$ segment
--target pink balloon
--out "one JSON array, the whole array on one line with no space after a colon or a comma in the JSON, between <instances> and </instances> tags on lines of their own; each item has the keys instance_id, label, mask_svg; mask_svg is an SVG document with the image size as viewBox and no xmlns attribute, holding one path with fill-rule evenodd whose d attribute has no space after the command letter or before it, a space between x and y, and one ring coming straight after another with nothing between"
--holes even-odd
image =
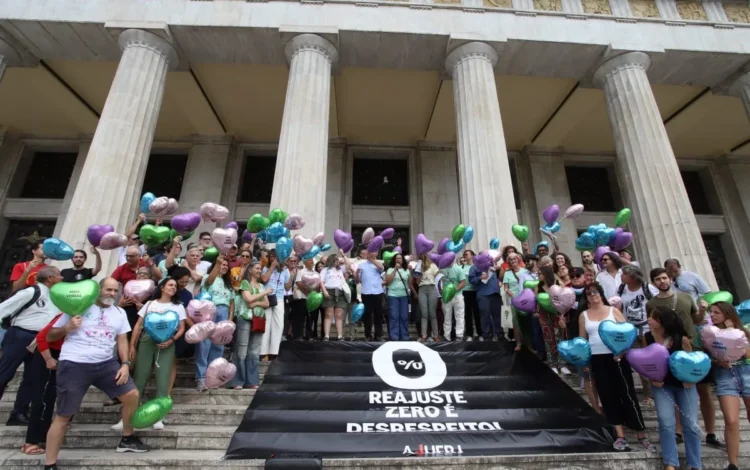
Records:
<instances>
[{"instance_id":1,"label":"pink balloon","mask_svg":"<svg viewBox=\"0 0 750 470\"><path fill-rule=\"evenodd\" d=\"M296 254L300 256L310 251L314 245L314 241L300 234L298 234L293 237L293 247Z\"/></svg>"},{"instance_id":2,"label":"pink balloon","mask_svg":"<svg viewBox=\"0 0 750 470\"><path fill-rule=\"evenodd\" d=\"M378 236L372 238L368 245L368 252L375 253L376 253L383 247L384 241L382 237Z\"/></svg>"},{"instance_id":3,"label":"pink balloon","mask_svg":"<svg viewBox=\"0 0 750 470\"><path fill-rule=\"evenodd\" d=\"M168 215L172 215L177 213L179 209L179 205L177 201L173 198L169 198L168 201L167 205L162 214L163 215L167 216Z\"/></svg>"},{"instance_id":4,"label":"pink balloon","mask_svg":"<svg viewBox=\"0 0 750 470\"><path fill-rule=\"evenodd\" d=\"M370 227L369 227L363 232L362 237L362 244L368 244L372 240L375 235L374 230Z\"/></svg>"},{"instance_id":5,"label":"pink balloon","mask_svg":"<svg viewBox=\"0 0 750 470\"><path fill-rule=\"evenodd\" d=\"M236 243L237 239L237 230L229 228L216 228L212 233L212 239L213 243L216 247L221 253L227 253L232 246Z\"/></svg>"},{"instance_id":6,"label":"pink balloon","mask_svg":"<svg viewBox=\"0 0 750 470\"><path fill-rule=\"evenodd\" d=\"M122 247L126 245L128 241L127 236L113 232L111 232L106 234L102 237L98 248L104 250L110 250Z\"/></svg>"},{"instance_id":7,"label":"pink balloon","mask_svg":"<svg viewBox=\"0 0 750 470\"><path fill-rule=\"evenodd\" d=\"M633 369L643 376L651 380L662 382L667 373L670 354L666 347L658 343L654 343L644 348L638 349L630 349L626 354L626 358Z\"/></svg>"},{"instance_id":8,"label":"pink balloon","mask_svg":"<svg viewBox=\"0 0 750 470\"><path fill-rule=\"evenodd\" d=\"M557 285L553 285L548 290L551 302L559 314L565 314L575 305L575 292L572 288L564 287L564 288Z\"/></svg>"},{"instance_id":9,"label":"pink balloon","mask_svg":"<svg viewBox=\"0 0 750 470\"><path fill-rule=\"evenodd\" d=\"M707 325L702 328L701 336L705 347L711 354L715 358L732 362L736 361L744 357L748 342L744 330L737 328L721 329L713 325Z\"/></svg>"},{"instance_id":10,"label":"pink balloon","mask_svg":"<svg viewBox=\"0 0 750 470\"><path fill-rule=\"evenodd\" d=\"M443 238L439 243L437 249L437 253L441 255L447 251L448 251L446 246L449 241L452 241L448 238Z\"/></svg>"},{"instance_id":11,"label":"pink balloon","mask_svg":"<svg viewBox=\"0 0 750 470\"><path fill-rule=\"evenodd\" d=\"M533 290L528 288L522 290L519 294L513 297L511 301L513 307L522 312L529 313L534 313L536 310L536 295Z\"/></svg>"},{"instance_id":12,"label":"pink balloon","mask_svg":"<svg viewBox=\"0 0 750 470\"><path fill-rule=\"evenodd\" d=\"M312 239L314 245L322 245L325 239L325 236L323 232L318 232Z\"/></svg>"},{"instance_id":13,"label":"pink balloon","mask_svg":"<svg viewBox=\"0 0 750 470\"><path fill-rule=\"evenodd\" d=\"M169 203L169 198L165 197L159 197L152 201L149 205L149 211L159 216L162 216L167 208Z\"/></svg>"},{"instance_id":14,"label":"pink balloon","mask_svg":"<svg viewBox=\"0 0 750 470\"><path fill-rule=\"evenodd\" d=\"M197 324L208 321L212 321L216 312L216 307L213 301L192 299L188 304L187 309L188 316Z\"/></svg>"},{"instance_id":15,"label":"pink balloon","mask_svg":"<svg viewBox=\"0 0 750 470\"><path fill-rule=\"evenodd\" d=\"M87 239L93 246L97 247L100 245L102 237L108 233L114 232L114 227L111 225L101 225L96 224L89 226L87 232Z\"/></svg>"},{"instance_id":16,"label":"pink balloon","mask_svg":"<svg viewBox=\"0 0 750 470\"><path fill-rule=\"evenodd\" d=\"M304 218L300 215L296 213L291 213L293 214L288 215L284 222L284 226L290 230L298 230L302 229L305 225Z\"/></svg>"},{"instance_id":17,"label":"pink balloon","mask_svg":"<svg viewBox=\"0 0 750 470\"><path fill-rule=\"evenodd\" d=\"M153 280L149 279L142 280L132 280L126 284L123 290L124 295L130 297L137 299L139 302L143 302L147 300L155 290L155 284Z\"/></svg>"},{"instance_id":18,"label":"pink balloon","mask_svg":"<svg viewBox=\"0 0 750 470\"><path fill-rule=\"evenodd\" d=\"M610 305L611 306L618 309L618 310L622 310L622 299L618 296L614 296L610 298L609 297L608 301Z\"/></svg>"},{"instance_id":19,"label":"pink balloon","mask_svg":"<svg viewBox=\"0 0 750 470\"><path fill-rule=\"evenodd\" d=\"M225 207L211 202L207 202L200 206L200 214L202 218L206 221L216 222L220 222L226 219L229 214L229 210Z\"/></svg>"},{"instance_id":20,"label":"pink balloon","mask_svg":"<svg viewBox=\"0 0 750 470\"><path fill-rule=\"evenodd\" d=\"M423 233L419 233L415 240L415 245L416 255L420 256L429 252L434 248L434 242L426 237Z\"/></svg>"},{"instance_id":21,"label":"pink balloon","mask_svg":"<svg viewBox=\"0 0 750 470\"><path fill-rule=\"evenodd\" d=\"M318 273L306 273L302 275L301 282L307 287L311 289L317 289L320 285L320 277Z\"/></svg>"},{"instance_id":22,"label":"pink balloon","mask_svg":"<svg viewBox=\"0 0 750 470\"><path fill-rule=\"evenodd\" d=\"M502 252L498 250L494 250L490 249L489 251L488 249L488 253L494 262L495 263L496 263L500 260L502 256Z\"/></svg>"},{"instance_id":23,"label":"pink balloon","mask_svg":"<svg viewBox=\"0 0 750 470\"><path fill-rule=\"evenodd\" d=\"M571 205L568 209L567 208L564 214L564 218L574 218L579 216L584 210L584 205L580 204L573 204L575 205Z\"/></svg>"},{"instance_id":24,"label":"pink balloon","mask_svg":"<svg viewBox=\"0 0 750 470\"><path fill-rule=\"evenodd\" d=\"M196 344L210 337L215 331L217 323L212 322L205 322L194 324L185 334L185 341L190 344Z\"/></svg>"},{"instance_id":25,"label":"pink balloon","mask_svg":"<svg viewBox=\"0 0 750 470\"><path fill-rule=\"evenodd\" d=\"M205 378L206 387L210 389L215 389L221 387L233 379L236 373L236 366L223 358L217 358L208 365Z\"/></svg>"},{"instance_id":26,"label":"pink balloon","mask_svg":"<svg viewBox=\"0 0 750 470\"><path fill-rule=\"evenodd\" d=\"M450 267L454 262L456 256L454 252L449 251L440 255L437 264L439 269L444 269Z\"/></svg>"},{"instance_id":27,"label":"pink balloon","mask_svg":"<svg viewBox=\"0 0 750 470\"><path fill-rule=\"evenodd\" d=\"M235 328L235 323L230 321L226 320L217 323L214 332L210 335L211 343L219 345L224 345L228 344L232 341Z\"/></svg>"}]
</instances>

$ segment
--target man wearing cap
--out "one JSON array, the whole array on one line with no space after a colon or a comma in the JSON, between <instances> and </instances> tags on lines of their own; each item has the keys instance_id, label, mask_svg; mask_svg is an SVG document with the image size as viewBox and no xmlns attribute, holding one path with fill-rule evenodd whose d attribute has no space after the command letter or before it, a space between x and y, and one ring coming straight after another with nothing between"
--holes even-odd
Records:
<instances>
[{"instance_id":1,"label":"man wearing cap","mask_svg":"<svg viewBox=\"0 0 750 470\"><path fill-rule=\"evenodd\" d=\"M619 251L618 253L620 260L623 265L630 265L635 267L640 268L639 262L634 260L634 256L633 252L631 248L626 248Z\"/></svg>"},{"instance_id":2,"label":"man wearing cap","mask_svg":"<svg viewBox=\"0 0 750 470\"><path fill-rule=\"evenodd\" d=\"M128 242L126 246L119 248L118 253L118 266L126 263L126 251L128 247L133 246L137 247L142 255L146 253L146 249L145 245L142 245L137 231L141 223L145 221L146 215L142 213L138 215L136 220L128 229L125 235L128 239Z\"/></svg>"},{"instance_id":3,"label":"man wearing cap","mask_svg":"<svg viewBox=\"0 0 750 470\"><path fill-rule=\"evenodd\" d=\"M230 248L225 258L227 260L230 269L240 266L241 264L240 258L238 256L238 248L237 244L233 244Z\"/></svg>"}]
</instances>

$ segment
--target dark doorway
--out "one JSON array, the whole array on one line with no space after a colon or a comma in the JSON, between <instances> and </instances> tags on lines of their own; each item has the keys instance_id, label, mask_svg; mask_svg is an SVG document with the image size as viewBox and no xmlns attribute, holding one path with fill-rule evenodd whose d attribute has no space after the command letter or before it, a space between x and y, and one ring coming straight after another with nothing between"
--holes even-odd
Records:
<instances>
[{"instance_id":1,"label":"dark doorway","mask_svg":"<svg viewBox=\"0 0 750 470\"><path fill-rule=\"evenodd\" d=\"M399 237L402 239L402 254L409 254L410 250L410 227L376 226L354 226L352 229L352 236L355 243L351 256L356 256L360 248L367 247L361 243L363 232L369 227L373 227L376 236L385 229L389 227L393 227L395 231L393 238L385 241L384 247L378 255L379 259L381 256L383 251L388 251L394 248Z\"/></svg>"},{"instance_id":2,"label":"dark doorway","mask_svg":"<svg viewBox=\"0 0 750 470\"><path fill-rule=\"evenodd\" d=\"M735 299L735 304L742 300L738 298L728 265L726 256L723 249L720 239L721 235L702 235L703 240L719 289L723 291L731 292Z\"/></svg>"},{"instance_id":3,"label":"dark doorway","mask_svg":"<svg viewBox=\"0 0 750 470\"><path fill-rule=\"evenodd\" d=\"M3 242L0 257L0 302L5 300L11 295L11 287L10 278L13 267L16 263L28 261L32 258L30 249L32 242L53 236L55 225L55 221L10 221L7 233Z\"/></svg>"}]
</instances>

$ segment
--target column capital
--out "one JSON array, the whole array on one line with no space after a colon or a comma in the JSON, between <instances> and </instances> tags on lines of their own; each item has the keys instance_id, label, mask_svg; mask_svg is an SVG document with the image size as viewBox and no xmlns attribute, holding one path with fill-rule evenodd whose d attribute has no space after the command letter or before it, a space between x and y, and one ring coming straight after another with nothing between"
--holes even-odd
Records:
<instances>
[{"instance_id":1,"label":"column capital","mask_svg":"<svg viewBox=\"0 0 750 470\"><path fill-rule=\"evenodd\" d=\"M490 44L475 41L466 43L456 48L448 54L445 63L446 70L452 75L455 68L458 64L464 60L472 58L477 58L487 60L493 68L498 62L499 56L496 50Z\"/></svg>"},{"instance_id":2,"label":"column capital","mask_svg":"<svg viewBox=\"0 0 750 470\"><path fill-rule=\"evenodd\" d=\"M139 29L126 29L118 36L118 42L120 47L123 52L130 47L139 47L148 49L162 56L167 63L170 69L174 69L178 65L179 61L178 53L172 44L157 35L147 31Z\"/></svg>"},{"instance_id":3,"label":"column capital","mask_svg":"<svg viewBox=\"0 0 750 470\"><path fill-rule=\"evenodd\" d=\"M609 59L599 66L593 76L593 82L599 88L603 87L605 79L612 74L624 69L635 68L640 68L647 72L651 64L651 60L647 53L640 52L628 52Z\"/></svg>"},{"instance_id":4,"label":"column capital","mask_svg":"<svg viewBox=\"0 0 750 470\"><path fill-rule=\"evenodd\" d=\"M285 46L285 53L289 63L295 55L303 51L311 51L316 52L327 58L332 65L336 64L338 60L338 52L336 47L328 40L316 34L299 34L291 39Z\"/></svg>"}]
</instances>

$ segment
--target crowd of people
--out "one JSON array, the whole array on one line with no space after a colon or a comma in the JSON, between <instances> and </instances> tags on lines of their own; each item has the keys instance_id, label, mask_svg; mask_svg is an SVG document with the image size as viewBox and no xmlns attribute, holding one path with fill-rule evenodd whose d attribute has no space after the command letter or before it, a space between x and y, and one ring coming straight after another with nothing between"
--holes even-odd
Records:
<instances>
[{"instance_id":1,"label":"crowd of people","mask_svg":"<svg viewBox=\"0 0 750 470\"><path fill-rule=\"evenodd\" d=\"M363 247L351 257L342 251L302 260L293 253L281 263L273 245L254 240L234 246L210 261L203 255L212 245L211 233L200 233L198 242L185 245L179 236L158 249L143 246L136 231L145 218L142 213L126 234L130 242L117 253L121 264L100 283L99 299L81 316L62 315L50 299L49 289L56 283L93 279L103 267L96 247L90 250L96 259L94 268L86 268L87 252L77 249L70 268L61 270L46 264L40 242L32 247L33 260L15 265L11 279L15 294L0 305L6 331L0 361L0 397L22 363L25 371L7 425L28 425L23 453L46 454L46 468L54 468L64 435L91 384L111 397L106 406L122 405L122 420L112 428L123 432L117 452L145 452L149 448L134 436L130 419L154 370L155 398L170 396L175 382L177 361L194 359L196 389L206 391L206 370L211 361L225 355L225 347L206 340L193 345L185 341L184 334L195 323L185 312L189 302L208 294L216 308L214 322L228 320L237 323L230 356L238 371L228 386L234 389L258 388L260 360L274 360L284 340L449 341L511 341L517 351L528 348L558 374L569 375L576 371L592 407L616 429L615 450L629 450L623 427L635 430L641 448L655 451L647 436L640 406L655 406L665 468L678 468L677 445L684 441L689 468L701 468L701 434L696 411L700 406L706 432L705 444L727 450L730 470L738 469L740 398L750 411L750 349L742 360L730 364L715 357L710 375L696 386L680 382L670 375L659 383L643 378L644 398L637 401L632 371L626 358L614 357L599 338L598 324L605 320L632 323L640 332L635 348L658 342L672 351L704 350L699 333L710 317L718 328L743 328L733 306L722 301L709 306L701 297L710 291L707 283L672 259L645 274L630 250L609 251L597 260L591 252L581 252L580 264L559 250L554 237L533 247L506 245L490 270L481 273L472 262L477 253L467 248L455 263L441 270L427 255L417 258L396 252L387 263ZM564 316L539 308L529 315L512 308L512 299L528 288L545 293L554 286L574 289L576 305ZM175 311L180 323L173 337L159 344L141 332L147 313ZM578 336L588 339L593 354L589 366L573 368L557 352L557 342ZM148 301L124 294L129 282L151 279L157 286ZM712 387L716 390L724 417L726 446L716 435ZM364 304L364 335L357 336L350 314L358 303ZM307 296L319 291L324 299L319 310L308 311ZM441 301L440 286L448 280L457 292L448 302ZM163 430L165 420L152 426ZM418 335L409 335L412 322Z\"/></svg>"}]
</instances>

